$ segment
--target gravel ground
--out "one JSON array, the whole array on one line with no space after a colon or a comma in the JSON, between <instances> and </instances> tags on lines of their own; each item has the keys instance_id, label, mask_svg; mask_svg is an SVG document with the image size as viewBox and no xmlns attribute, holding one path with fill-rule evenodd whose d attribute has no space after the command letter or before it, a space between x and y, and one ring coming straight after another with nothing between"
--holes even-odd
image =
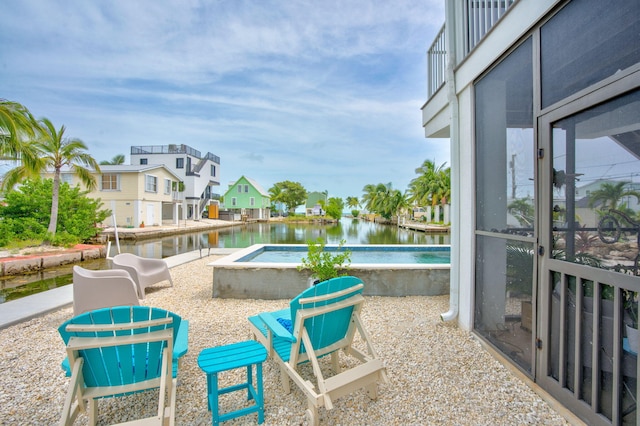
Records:
<instances>
[{"instance_id":1,"label":"gravel ground","mask_svg":"<svg viewBox=\"0 0 640 426\"><path fill-rule=\"evenodd\" d=\"M371 401L363 390L336 400L333 410L320 409L320 424L335 425L564 425L568 423L525 384L487 353L471 335L452 324L440 322L439 314L448 310L448 296L434 297L367 297L362 317L372 337L380 357L385 362L390 382L378 386L378 400ZM179 375L176 423L180 425L211 425L211 417L206 404L206 378L197 365L197 355L205 348L249 339L248 315L285 308L288 301L242 300L211 299L211 268L206 265L217 257L211 256L171 269L175 286L170 288L166 282L147 289L147 297L141 303L170 310L190 321L188 354L183 357ZM0 331L0 423L10 425L51 425L58 423L69 381L59 368L65 352L56 328L73 314L69 307ZM264 365L265 425L302 425L306 423L304 415L307 404L302 392L292 385L292 392L286 396L282 390L277 365L269 359ZM157 393L153 391L99 402L100 424L131 420L143 413L152 414ZM233 409L243 402L243 393L239 392L224 397L220 403L223 410ZM256 424L256 414L223 424ZM240 377L231 372L223 376L221 386ZM87 415L81 414L76 421L78 425L87 424Z\"/></svg>"}]
</instances>

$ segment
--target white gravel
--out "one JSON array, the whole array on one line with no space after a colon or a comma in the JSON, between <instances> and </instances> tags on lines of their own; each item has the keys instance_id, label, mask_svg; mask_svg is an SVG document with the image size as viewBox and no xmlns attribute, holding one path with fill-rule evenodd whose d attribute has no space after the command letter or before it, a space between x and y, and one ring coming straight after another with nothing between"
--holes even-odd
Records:
<instances>
[{"instance_id":1,"label":"white gravel","mask_svg":"<svg viewBox=\"0 0 640 426\"><path fill-rule=\"evenodd\" d=\"M450 323L441 322L438 315L448 309L448 296L434 297L366 297L363 319L386 366L390 382L379 386L378 401L370 401L363 390L337 400L333 410L320 409L321 425L564 425L568 423L535 393L484 350L473 336ZM182 425L211 425L211 416L206 405L206 377L197 365L197 355L205 348L249 339L248 315L284 308L289 301L241 300L211 299L212 270L205 265L216 258L211 256L171 269L175 285L172 289L166 282L148 289L144 304L171 310L190 321L189 352L183 358L179 374L176 423ZM59 367L66 353L56 328L73 314L69 307L0 331L0 423L7 425L52 425L58 422L69 381ZM269 359L264 365L265 425L302 425L307 404L303 394L293 386L289 396L282 391L277 365ZM154 410L154 391L99 402L100 424L129 420ZM243 391L222 398L223 411L234 408L244 400ZM255 424L257 415L253 414L224 424ZM75 424L87 424L87 415L80 415ZM222 380L234 380L238 374L230 373Z\"/></svg>"}]
</instances>

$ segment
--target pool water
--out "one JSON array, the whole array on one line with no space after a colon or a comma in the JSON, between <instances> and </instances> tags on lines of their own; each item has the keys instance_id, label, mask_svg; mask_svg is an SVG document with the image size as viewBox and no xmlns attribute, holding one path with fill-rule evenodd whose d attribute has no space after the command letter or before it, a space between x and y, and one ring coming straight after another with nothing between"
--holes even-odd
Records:
<instances>
[{"instance_id":1,"label":"pool water","mask_svg":"<svg viewBox=\"0 0 640 426\"><path fill-rule=\"evenodd\" d=\"M450 264L450 251L448 247L413 247L400 246L379 248L373 247L346 247L351 253L351 263L356 264ZM284 263L301 263L301 259L307 255L307 247L287 247L267 246L237 260L239 262ZM337 248L326 247L325 250L335 252Z\"/></svg>"}]
</instances>

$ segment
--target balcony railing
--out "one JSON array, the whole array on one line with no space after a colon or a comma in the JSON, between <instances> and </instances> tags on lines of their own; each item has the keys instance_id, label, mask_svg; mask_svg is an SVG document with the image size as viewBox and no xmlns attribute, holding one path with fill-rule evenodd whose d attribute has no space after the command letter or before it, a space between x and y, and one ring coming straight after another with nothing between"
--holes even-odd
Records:
<instances>
[{"instance_id":1,"label":"balcony railing","mask_svg":"<svg viewBox=\"0 0 640 426\"><path fill-rule=\"evenodd\" d=\"M429 49L427 54L428 70L428 96L429 98L444 84L447 61L446 44L445 29L445 25L443 25Z\"/></svg>"},{"instance_id":2,"label":"balcony railing","mask_svg":"<svg viewBox=\"0 0 640 426\"><path fill-rule=\"evenodd\" d=\"M466 57L495 24L501 19L506 12L517 0L463 0L464 21L462 29L464 40L464 56ZM444 84L446 78L447 56L446 23L441 28L427 52L428 72L428 99Z\"/></svg>"},{"instance_id":3,"label":"balcony railing","mask_svg":"<svg viewBox=\"0 0 640 426\"><path fill-rule=\"evenodd\" d=\"M464 3L464 16L468 18L466 19L465 34L465 56L474 48L487 33L505 13L507 10L516 0L466 0Z\"/></svg>"},{"instance_id":4,"label":"balcony railing","mask_svg":"<svg viewBox=\"0 0 640 426\"><path fill-rule=\"evenodd\" d=\"M146 154L186 154L199 159L208 159L220 165L220 157L208 152L203 158L201 152L183 144L170 144L168 145L140 146L131 146L131 154L143 155Z\"/></svg>"}]
</instances>

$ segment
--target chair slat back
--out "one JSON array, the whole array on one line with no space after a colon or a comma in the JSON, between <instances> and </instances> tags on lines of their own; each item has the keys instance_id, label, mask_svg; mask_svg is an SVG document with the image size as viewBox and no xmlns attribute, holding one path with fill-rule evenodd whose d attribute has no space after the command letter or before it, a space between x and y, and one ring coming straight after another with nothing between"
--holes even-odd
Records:
<instances>
[{"instance_id":1,"label":"chair slat back","mask_svg":"<svg viewBox=\"0 0 640 426\"><path fill-rule=\"evenodd\" d=\"M290 302L291 316L294 328L294 335L299 339L300 330L303 326L308 332L313 348L321 352L322 348L329 347L347 336L350 329L351 317L355 306L363 302L361 296L364 285L360 279L352 276L344 276L322 282L305 290ZM300 354L305 352L304 346L300 345Z\"/></svg>"},{"instance_id":2,"label":"chair slat back","mask_svg":"<svg viewBox=\"0 0 640 426\"><path fill-rule=\"evenodd\" d=\"M59 327L60 334L67 347L69 358L72 365L79 356L84 359L83 374L86 387L103 387L127 385L158 378L162 375L162 361L164 348L172 348L174 338L181 320L179 316L165 310L143 306L123 306L90 311L70 319Z\"/></svg>"}]
</instances>

